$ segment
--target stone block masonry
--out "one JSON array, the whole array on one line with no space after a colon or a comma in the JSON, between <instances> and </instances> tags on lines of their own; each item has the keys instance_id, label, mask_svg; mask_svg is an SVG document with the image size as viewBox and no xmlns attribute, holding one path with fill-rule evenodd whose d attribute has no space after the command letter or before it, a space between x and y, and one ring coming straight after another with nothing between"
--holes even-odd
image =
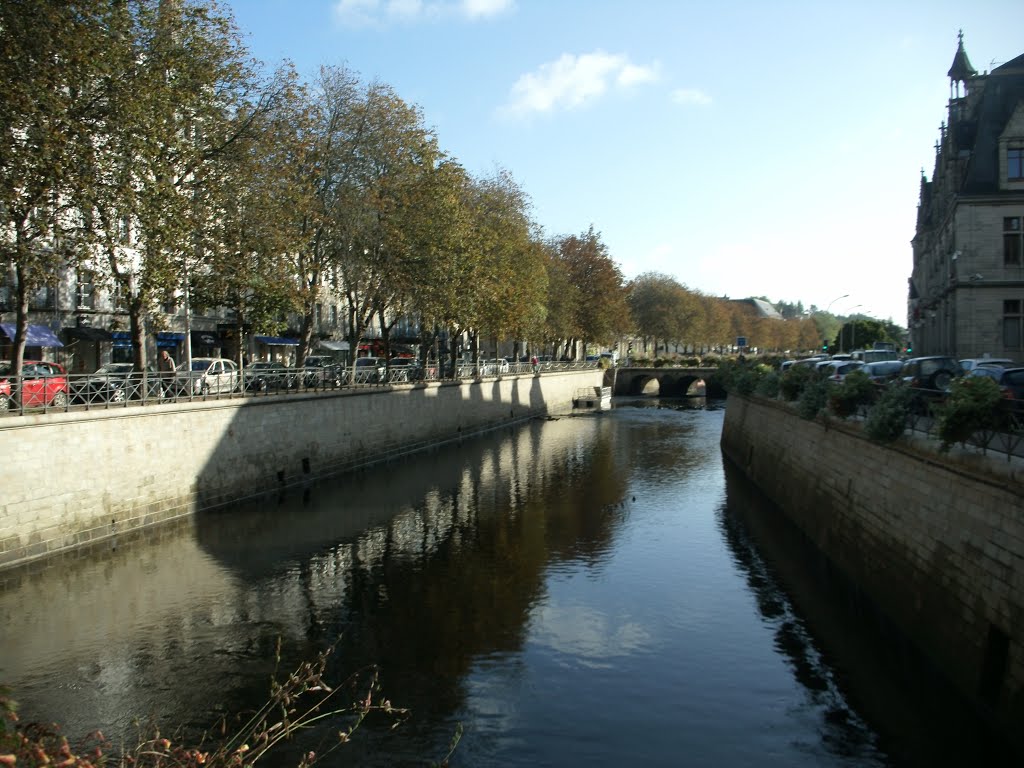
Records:
<instances>
[{"instance_id":1,"label":"stone block masonry","mask_svg":"<svg viewBox=\"0 0 1024 768\"><path fill-rule=\"evenodd\" d=\"M1018 461L966 452L938 453L936 445L906 437L891 446L878 445L864 437L859 424L828 420L806 421L783 402L729 395L721 442L723 451L795 523L835 566L860 588L904 636L984 715L1024 754L1024 566L1024 469Z\"/></svg>"},{"instance_id":2,"label":"stone block masonry","mask_svg":"<svg viewBox=\"0 0 1024 768\"><path fill-rule=\"evenodd\" d=\"M570 411L576 389L603 384L603 370L589 369L464 382L447 382L330 392L162 404L0 418L0 456L4 456L4 477L0 484L0 568L11 567L109 540L126 532L180 518L230 502L311 481L363 465L534 417Z\"/></svg>"}]
</instances>

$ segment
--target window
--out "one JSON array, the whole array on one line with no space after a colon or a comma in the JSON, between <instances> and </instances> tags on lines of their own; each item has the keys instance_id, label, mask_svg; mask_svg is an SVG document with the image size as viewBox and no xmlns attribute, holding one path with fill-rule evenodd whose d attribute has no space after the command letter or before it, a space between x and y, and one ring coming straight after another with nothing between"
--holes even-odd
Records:
<instances>
[{"instance_id":1,"label":"window","mask_svg":"<svg viewBox=\"0 0 1024 768\"><path fill-rule=\"evenodd\" d=\"M323 307L322 303L317 303L315 306L315 316L314 320L315 326L319 328L322 322L323 314Z\"/></svg>"},{"instance_id":2,"label":"window","mask_svg":"<svg viewBox=\"0 0 1024 768\"><path fill-rule=\"evenodd\" d=\"M164 313L171 314L175 314L177 310L177 306L176 299L172 291L164 297L161 308Z\"/></svg>"},{"instance_id":3,"label":"window","mask_svg":"<svg viewBox=\"0 0 1024 768\"><path fill-rule=\"evenodd\" d=\"M1019 181L1024 180L1024 148L1011 148L1007 150L1007 177L1008 181Z\"/></svg>"},{"instance_id":4,"label":"window","mask_svg":"<svg viewBox=\"0 0 1024 768\"><path fill-rule=\"evenodd\" d=\"M330 323L331 327L337 327L338 323L338 314L337 305L332 304L330 307Z\"/></svg>"},{"instance_id":5,"label":"window","mask_svg":"<svg viewBox=\"0 0 1024 768\"><path fill-rule=\"evenodd\" d=\"M30 297L29 302L29 310L51 310L55 308L55 291L50 287L43 287Z\"/></svg>"},{"instance_id":6,"label":"window","mask_svg":"<svg viewBox=\"0 0 1024 768\"><path fill-rule=\"evenodd\" d=\"M1003 346L1008 349L1012 348L1021 349L1024 337L1024 313L1022 313L1022 301L1017 299L1003 301Z\"/></svg>"},{"instance_id":7,"label":"window","mask_svg":"<svg viewBox=\"0 0 1024 768\"><path fill-rule=\"evenodd\" d=\"M93 281L93 273L86 270L80 270L77 275L76 292L76 307L80 309L94 309L95 297L95 289Z\"/></svg>"},{"instance_id":8,"label":"window","mask_svg":"<svg viewBox=\"0 0 1024 768\"><path fill-rule=\"evenodd\" d=\"M126 292L121 284L115 284L111 293L111 301L112 307L115 311L122 312L127 311L127 307L125 299Z\"/></svg>"},{"instance_id":9,"label":"window","mask_svg":"<svg viewBox=\"0 0 1024 768\"><path fill-rule=\"evenodd\" d=\"M1004 265L1011 266L1020 266L1024 260L1024 232L1022 232L1022 217L1004 217L1003 222Z\"/></svg>"}]
</instances>

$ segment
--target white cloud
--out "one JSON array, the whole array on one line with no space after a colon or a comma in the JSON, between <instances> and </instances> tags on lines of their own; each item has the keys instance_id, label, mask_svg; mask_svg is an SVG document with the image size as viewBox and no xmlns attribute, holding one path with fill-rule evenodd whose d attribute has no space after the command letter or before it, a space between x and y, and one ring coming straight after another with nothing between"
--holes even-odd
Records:
<instances>
[{"instance_id":1,"label":"white cloud","mask_svg":"<svg viewBox=\"0 0 1024 768\"><path fill-rule=\"evenodd\" d=\"M710 104L712 101L711 97L701 90L697 89L677 89L672 92L671 98L674 103L685 105L696 105L701 106Z\"/></svg>"},{"instance_id":2,"label":"white cloud","mask_svg":"<svg viewBox=\"0 0 1024 768\"><path fill-rule=\"evenodd\" d=\"M498 15L514 8L514 4L513 0L462 0L461 5L462 14L471 19L483 18Z\"/></svg>"},{"instance_id":3,"label":"white cloud","mask_svg":"<svg viewBox=\"0 0 1024 768\"><path fill-rule=\"evenodd\" d=\"M380 7L379 0L337 0L334 6L333 12L336 19L345 26L365 26L373 24Z\"/></svg>"},{"instance_id":4,"label":"white cloud","mask_svg":"<svg viewBox=\"0 0 1024 768\"><path fill-rule=\"evenodd\" d=\"M334 7L335 18L343 25L353 27L378 26L388 21L411 23L454 17L460 17L473 21L497 16L514 8L514 0L336 0Z\"/></svg>"},{"instance_id":5,"label":"white cloud","mask_svg":"<svg viewBox=\"0 0 1024 768\"><path fill-rule=\"evenodd\" d=\"M509 115L521 115L533 112L547 112L557 109L572 109L601 96L612 87L627 88L639 83L657 80L657 66L645 67L631 63L625 55L597 52L580 55L564 54L557 60L543 64L533 72L522 75L512 87L509 100L502 112Z\"/></svg>"}]
</instances>

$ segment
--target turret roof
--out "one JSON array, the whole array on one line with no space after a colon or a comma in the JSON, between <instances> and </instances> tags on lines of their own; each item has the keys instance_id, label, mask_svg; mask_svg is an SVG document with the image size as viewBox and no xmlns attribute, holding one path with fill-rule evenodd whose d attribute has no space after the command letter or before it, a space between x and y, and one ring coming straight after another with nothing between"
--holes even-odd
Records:
<instances>
[{"instance_id":1,"label":"turret roof","mask_svg":"<svg viewBox=\"0 0 1024 768\"><path fill-rule=\"evenodd\" d=\"M963 34L961 29L958 35L958 48L948 75L953 81L965 81L977 74L977 70L975 70L971 64L963 46Z\"/></svg>"}]
</instances>

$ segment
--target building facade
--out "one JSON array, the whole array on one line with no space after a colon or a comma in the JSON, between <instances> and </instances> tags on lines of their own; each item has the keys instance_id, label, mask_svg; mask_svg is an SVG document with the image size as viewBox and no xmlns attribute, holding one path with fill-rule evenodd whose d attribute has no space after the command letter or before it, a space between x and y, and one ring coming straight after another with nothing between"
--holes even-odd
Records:
<instances>
[{"instance_id":1,"label":"building facade","mask_svg":"<svg viewBox=\"0 0 1024 768\"><path fill-rule=\"evenodd\" d=\"M1024 54L981 75L973 68L966 53L961 32L949 75L950 91L947 120L941 126L931 181L922 173L908 302L909 343L914 355L943 354L965 359L987 355L1024 360Z\"/></svg>"}]
</instances>

